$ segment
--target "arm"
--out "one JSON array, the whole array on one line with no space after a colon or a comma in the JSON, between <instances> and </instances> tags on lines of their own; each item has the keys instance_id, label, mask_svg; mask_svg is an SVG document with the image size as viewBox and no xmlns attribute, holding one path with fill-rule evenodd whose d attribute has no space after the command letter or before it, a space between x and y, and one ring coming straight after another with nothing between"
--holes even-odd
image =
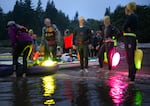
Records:
<instances>
[{"instance_id":1,"label":"arm","mask_svg":"<svg viewBox=\"0 0 150 106\"><path fill-rule=\"evenodd\" d=\"M112 27L112 39L115 39L117 38L120 33L119 29L117 27L113 26ZM114 38L114 37L115 37L116 38Z\"/></svg>"},{"instance_id":2,"label":"arm","mask_svg":"<svg viewBox=\"0 0 150 106\"><path fill-rule=\"evenodd\" d=\"M9 37L10 39L11 45L14 49L16 47L17 43L16 32L15 34L16 30L15 32L15 27L14 26L10 26L8 30Z\"/></svg>"},{"instance_id":3,"label":"arm","mask_svg":"<svg viewBox=\"0 0 150 106\"><path fill-rule=\"evenodd\" d=\"M90 28L88 28L88 32L89 40L89 49L90 49L94 48L92 46L92 33Z\"/></svg>"},{"instance_id":4,"label":"arm","mask_svg":"<svg viewBox=\"0 0 150 106\"><path fill-rule=\"evenodd\" d=\"M61 39L61 34L58 28L54 23L53 26L55 30L56 37L57 43L58 46L62 46L62 45L61 42L62 44Z\"/></svg>"},{"instance_id":5,"label":"arm","mask_svg":"<svg viewBox=\"0 0 150 106\"><path fill-rule=\"evenodd\" d=\"M73 34L73 45L77 45L76 42L77 30L76 28Z\"/></svg>"},{"instance_id":6,"label":"arm","mask_svg":"<svg viewBox=\"0 0 150 106\"><path fill-rule=\"evenodd\" d=\"M41 41L41 45L44 45L45 39L45 27L43 27L42 30L42 34Z\"/></svg>"},{"instance_id":7,"label":"arm","mask_svg":"<svg viewBox=\"0 0 150 106\"><path fill-rule=\"evenodd\" d=\"M87 31L89 39L89 44L92 44L92 33L90 28L88 28Z\"/></svg>"}]
</instances>

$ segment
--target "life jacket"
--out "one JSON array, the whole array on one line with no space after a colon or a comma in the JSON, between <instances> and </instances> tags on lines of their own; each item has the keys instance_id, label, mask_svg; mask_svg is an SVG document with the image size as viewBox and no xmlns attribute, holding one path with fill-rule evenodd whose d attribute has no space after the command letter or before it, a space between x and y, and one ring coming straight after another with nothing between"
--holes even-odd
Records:
<instances>
[{"instance_id":1,"label":"life jacket","mask_svg":"<svg viewBox=\"0 0 150 106\"><path fill-rule=\"evenodd\" d=\"M72 48L73 42L73 34L71 34L67 36L64 36L64 44L66 49L70 48L71 46Z\"/></svg>"},{"instance_id":2,"label":"life jacket","mask_svg":"<svg viewBox=\"0 0 150 106\"><path fill-rule=\"evenodd\" d=\"M49 45L54 45L56 42L56 33L54 32L56 32L54 27L52 26L48 27L46 27L45 30L45 34L44 32L45 36L46 40L47 40Z\"/></svg>"}]
</instances>

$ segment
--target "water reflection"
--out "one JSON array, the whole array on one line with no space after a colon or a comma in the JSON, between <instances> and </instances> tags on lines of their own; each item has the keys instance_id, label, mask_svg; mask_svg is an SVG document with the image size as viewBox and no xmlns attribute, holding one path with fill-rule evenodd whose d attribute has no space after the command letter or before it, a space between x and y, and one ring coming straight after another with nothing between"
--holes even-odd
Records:
<instances>
[{"instance_id":1,"label":"water reflection","mask_svg":"<svg viewBox=\"0 0 150 106\"><path fill-rule=\"evenodd\" d=\"M141 92L137 89L138 88L134 86L136 85L129 85L129 83L125 81L124 80L122 76L120 75L113 75L115 76L111 76L108 81L107 83L109 88L110 86L109 92L109 96L110 96L112 100L115 105L116 106L130 106L134 105L137 106L141 106L142 102L142 96Z\"/></svg>"},{"instance_id":2,"label":"water reflection","mask_svg":"<svg viewBox=\"0 0 150 106\"><path fill-rule=\"evenodd\" d=\"M110 73L106 74L106 78L103 73L103 79L99 78L81 77L64 76L64 74L45 76L41 78L39 77L33 77L25 79L19 78L15 81L10 81L12 83L8 83L9 81L0 81L1 90L0 95L0 104L8 101L12 101L13 102L13 106L141 106L142 104L143 95L137 86L128 84L128 82L124 80L125 77L121 75L113 73L108 74ZM10 97L12 93L12 96L10 99L7 95L2 94L5 90L5 94L9 93ZM10 105L0 105L1 106L12 106ZM10 88L9 92L8 93L8 88ZM13 86L8 86L8 85L12 85Z\"/></svg>"},{"instance_id":3,"label":"water reflection","mask_svg":"<svg viewBox=\"0 0 150 106\"><path fill-rule=\"evenodd\" d=\"M55 92L56 87L55 82L55 80L53 76L46 76L42 78L43 87L44 91L43 92L43 96L46 97L46 101L45 99L44 104L50 106L56 103L55 102L55 101L52 97L52 96Z\"/></svg>"},{"instance_id":4,"label":"water reflection","mask_svg":"<svg viewBox=\"0 0 150 106\"><path fill-rule=\"evenodd\" d=\"M124 104L126 106L142 106L142 98L143 100L142 92L134 85L129 85L128 88L128 96L125 101Z\"/></svg>"},{"instance_id":5,"label":"water reflection","mask_svg":"<svg viewBox=\"0 0 150 106\"><path fill-rule=\"evenodd\" d=\"M114 103L115 104L117 105L115 106L119 106L119 104L123 103L123 102L126 98L126 96L128 84L127 82L124 82L120 80L121 76L117 75L115 76L113 76L109 78L108 83L108 84L110 88L109 94L112 98L112 100Z\"/></svg>"},{"instance_id":6,"label":"water reflection","mask_svg":"<svg viewBox=\"0 0 150 106\"><path fill-rule=\"evenodd\" d=\"M135 95L134 104L137 106L141 106L142 104L142 99L143 97L141 92L137 90L136 94Z\"/></svg>"},{"instance_id":7,"label":"water reflection","mask_svg":"<svg viewBox=\"0 0 150 106\"><path fill-rule=\"evenodd\" d=\"M27 79L18 79L14 81L13 82L13 86L12 84L13 90L13 95L14 93L13 100L13 106L32 106L31 103L29 93L27 81Z\"/></svg>"}]
</instances>

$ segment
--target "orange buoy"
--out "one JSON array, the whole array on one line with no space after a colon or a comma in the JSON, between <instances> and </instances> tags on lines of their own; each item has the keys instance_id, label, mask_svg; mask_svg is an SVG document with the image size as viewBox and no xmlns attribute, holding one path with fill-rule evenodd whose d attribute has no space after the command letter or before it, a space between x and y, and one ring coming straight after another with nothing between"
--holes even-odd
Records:
<instances>
[{"instance_id":1,"label":"orange buoy","mask_svg":"<svg viewBox=\"0 0 150 106\"><path fill-rule=\"evenodd\" d=\"M80 55L78 51L77 57L80 62Z\"/></svg>"},{"instance_id":2,"label":"orange buoy","mask_svg":"<svg viewBox=\"0 0 150 106\"><path fill-rule=\"evenodd\" d=\"M33 60L36 60L40 55L40 53L38 52L36 52L33 57Z\"/></svg>"}]
</instances>

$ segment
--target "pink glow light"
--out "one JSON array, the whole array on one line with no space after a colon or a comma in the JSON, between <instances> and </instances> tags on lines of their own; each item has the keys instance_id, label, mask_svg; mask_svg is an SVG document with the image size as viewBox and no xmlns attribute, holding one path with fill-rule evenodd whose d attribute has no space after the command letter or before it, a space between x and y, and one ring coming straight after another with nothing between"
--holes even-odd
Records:
<instances>
[{"instance_id":1,"label":"pink glow light","mask_svg":"<svg viewBox=\"0 0 150 106\"><path fill-rule=\"evenodd\" d=\"M114 53L114 54L112 58L112 66L113 68L117 66L118 65L120 60L120 56L119 52L118 52Z\"/></svg>"}]
</instances>

